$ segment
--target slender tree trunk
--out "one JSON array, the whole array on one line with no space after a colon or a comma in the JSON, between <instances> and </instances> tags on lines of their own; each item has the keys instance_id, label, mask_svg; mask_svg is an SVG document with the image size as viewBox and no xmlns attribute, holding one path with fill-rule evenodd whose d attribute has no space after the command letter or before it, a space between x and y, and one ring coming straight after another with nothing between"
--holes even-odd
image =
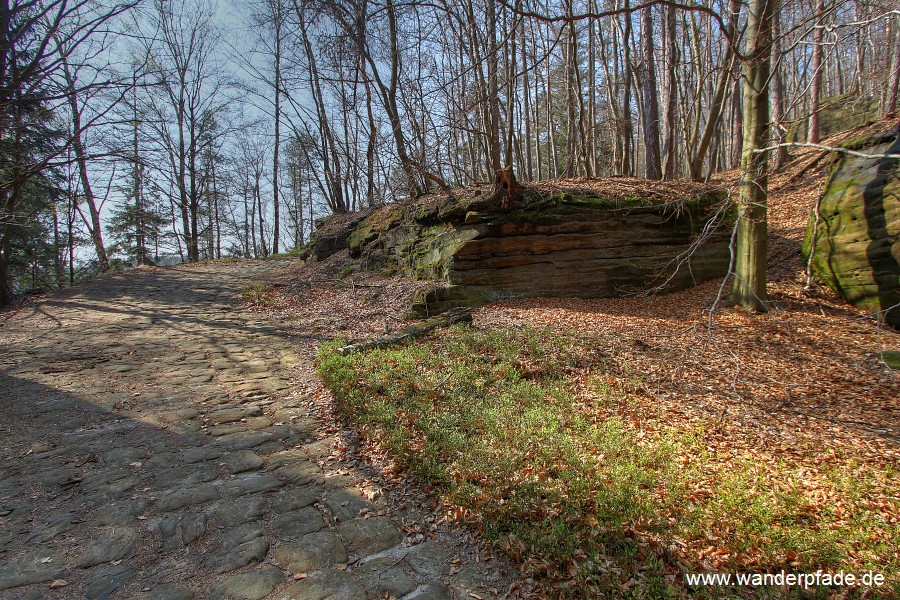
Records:
<instances>
[{"instance_id":1,"label":"slender tree trunk","mask_svg":"<svg viewBox=\"0 0 900 600\"><path fill-rule=\"evenodd\" d=\"M633 78L631 54L631 46L632 16L631 12L626 12L624 16L625 23L622 33L623 67L624 92L622 110L622 166L621 170L623 175L632 176L634 171L632 158L633 138L632 103L631 99ZM630 0L624 0L624 7L626 11L630 8Z\"/></svg>"},{"instance_id":2,"label":"slender tree trunk","mask_svg":"<svg viewBox=\"0 0 900 600\"><path fill-rule=\"evenodd\" d=\"M785 131L783 123L785 119L785 106L781 54L781 44L780 11L776 11L773 15L773 23L772 28L773 34L771 59L773 72L771 80L771 96L772 124L771 137L773 144L777 146L775 151L774 168L779 169L787 163L789 157L787 147L779 145L784 143L786 139Z\"/></svg>"},{"instance_id":3,"label":"slender tree trunk","mask_svg":"<svg viewBox=\"0 0 900 600\"><path fill-rule=\"evenodd\" d=\"M365 23L365 17L367 2L364 0L359 7L355 25L357 29L357 51L359 55L359 71L364 87L366 98L366 113L368 125L368 135L366 149L366 202L368 207L373 207L375 203L375 155L378 132L374 117L373 104L372 82L367 73L367 65L365 57L366 52L365 45L366 40ZM302 205L298 210L302 213Z\"/></svg>"},{"instance_id":4,"label":"slender tree trunk","mask_svg":"<svg viewBox=\"0 0 900 600\"><path fill-rule=\"evenodd\" d=\"M263 211L261 195L261 173L257 172L255 176L255 199L257 204L259 236L259 241L262 257L265 258L268 256L268 250L265 238Z\"/></svg>"},{"instance_id":5,"label":"slender tree trunk","mask_svg":"<svg viewBox=\"0 0 900 600\"><path fill-rule=\"evenodd\" d=\"M190 231L188 251L192 261L199 261L200 257L199 250L199 227L200 191L198 187L198 153L199 133L196 128L199 120L192 107L190 114L189 125L190 141L188 148L189 199L190 223Z\"/></svg>"},{"instance_id":6,"label":"slender tree trunk","mask_svg":"<svg viewBox=\"0 0 900 600\"><path fill-rule=\"evenodd\" d=\"M178 130L177 182L179 197L179 205L183 230L182 234L187 250L187 260L192 261L196 260L192 252L189 201L187 185L187 154L185 130L186 102L184 96L187 84L185 75L182 71L179 75L179 93L176 118Z\"/></svg>"},{"instance_id":7,"label":"slender tree trunk","mask_svg":"<svg viewBox=\"0 0 900 600\"><path fill-rule=\"evenodd\" d=\"M824 50L823 45L825 0L816 0L815 10L816 14L816 23L813 35L812 62L811 100L807 142L812 143L818 143L820 139L819 113L820 109L820 101L822 89L823 63Z\"/></svg>"},{"instance_id":8,"label":"slender tree trunk","mask_svg":"<svg viewBox=\"0 0 900 600\"><path fill-rule=\"evenodd\" d=\"M577 151L577 116L576 93L581 93L576 88L576 81L577 57L575 24L574 20L570 20L566 25L568 33L566 37L564 54L565 58L566 109L566 149L564 173L564 177L570 178L575 177L578 160ZM572 0L567 0L565 8L567 16L572 16Z\"/></svg>"},{"instance_id":9,"label":"slender tree trunk","mask_svg":"<svg viewBox=\"0 0 900 600\"><path fill-rule=\"evenodd\" d=\"M581 71L576 60L574 72L575 74L575 86L578 115L577 119L578 135L581 143L577 145L578 151L578 156L585 176L591 177L593 172L592 165L588 159L589 153L588 147L589 143L587 133L585 127L585 119L587 112L582 91L583 87L583 83ZM577 58L577 37L575 57Z\"/></svg>"},{"instance_id":10,"label":"slender tree trunk","mask_svg":"<svg viewBox=\"0 0 900 600\"><path fill-rule=\"evenodd\" d=\"M74 233L75 211L73 193L68 193L67 218L67 228L68 260L68 265L69 285L73 286L75 282L75 270L74 247Z\"/></svg>"},{"instance_id":11,"label":"slender tree trunk","mask_svg":"<svg viewBox=\"0 0 900 600\"><path fill-rule=\"evenodd\" d=\"M864 70L866 51L866 46L864 40L864 36L862 31L857 31L855 35L855 50L856 68L854 80L854 89L855 93L863 93L863 84L862 82ZM860 20L859 7L859 0L854 3L854 20Z\"/></svg>"},{"instance_id":12,"label":"slender tree trunk","mask_svg":"<svg viewBox=\"0 0 900 600\"><path fill-rule=\"evenodd\" d=\"M316 57L307 29L306 16L301 8L295 4L303 46L306 54L311 85L311 92L314 101L322 139L322 162L325 180L327 188L328 203L333 212L341 213L347 211L347 204L343 194L340 159L337 155L336 145L327 114Z\"/></svg>"},{"instance_id":13,"label":"slender tree trunk","mask_svg":"<svg viewBox=\"0 0 900 600\"><path fill-rule=\"evenodd\" d=\"M729 169L740 164L740 159L742 152L743 136L742 89L740 77L735 77L735 84L732 99L732 110L733 118L731 119L732 129L729 144L729 149L727 162L724 167Z\"/></svg>"},{"instance_id":14,"label":"slender tree trunk","mask_svg":"<svg viewBox=\"0 0 900 600\"><path fill-rule=\"evenodd\" d=\"M249 186L245 186L243 193L244 217L244 234L243 238L244 244L244 258L251 258L250 247L250 241L252 235L253 241L254 255L255 253L255 235L253 227L249 220L251 213L247 198L247 191Z\"/></svg>"},{"instance_id":15,"label":"slender tree trunk","mask_svg":"<svg viewBox=\"0 0 900 600\"><path fill-rule=\"evenodd\" d=\"M535 102L533 112L534 142L534 146L537 180L542 181L544 177L541 137L542 126L541 109L539 102L539 95L541 79L539 71L535 70L535 79L534 83L535 95ZM532 42L532 64L537 65L537 56L538 42L537 38L536 27L532 26L532 34L531 38Z\"/></svg>"},{"instance_id":16,"label":"slender tree trunk","mask_svg":"<svg viewBox=\"0 0 900 600\"><path fill-rule=\"evenodd\" d=\"M524 124L525 160L525 177L526 181L533 181L533 158L531 120L531 89L529 79L529 73L527 58L527 39L525 35L525 19L520 19L520 35L521 39L520 48L520 61L522 66L523 76L522 80L523 84L523 103L522 120Z\"/></svg>"},{"instance_id":17,"label":"slender tree trunk","mask_svg":"<svg viewBox=\"0 0 900 600\"><path fill-rule=\"evenodd\" d=\"M506 60L506 85L507 95L505 164L506 168L513 166L514 132L516 128L516 113L515 109L518 92L518 83L516 59L517 58L516 37L518 29L517 12L513 11L510 17L508 27L503 28L510 33L506 36L507 47L504 53ZM521 11L521 0L517 0L516 10Z\"/></svg>"},{"instance_id":18,"label":"slender tree trunk","mask_svg":"<svg viewBox=\"0 0 900 600\"><path fill-rule=\"evenodd\" d=\"M416 179L416 169L408 156L397 101L397 90L399 83L400 55L395 8L392 0L387 0L386 7L389 25L390 57L390 63L391 79L386 87L378 75L377 65L372 61L371 56L367 56L374 75L381 91L384 102L384 107L387 113L401 166L407 180L407 186L411 197L417 197L421 195L422 191Z\"/></svg>"},{"instance_id":19,"label":"slender tree trunk","mask_svg":"<svg viewBox=\"0 0 900 600\"><path fill-rule=\"evenodd\" d=\"M273 4L274 12L274 72L274 137L272 178L273 184L273 215L274 223L272 247L272 253L276 255L279 251L280 231L280 203L279 176L281 113L281 67L282 23L281 4L280 0L276 0Z\"/></svg>"},{"instance_id":20,"label":"slender tree trunk","mask_svg":"<svg viewBox=\"0 0 900 600\"><path fill-rule=\"evenodd\" d=\"M78 168L82 186L83 197L89 211L90 221L89 232L97 255L99 268L102 273L109 270L109 262L103 241L99 210L90 183L87 167L87 160L86 153L80 138L80 116L73 115L73 126L79 133L73 135L73 146L78 164Z\"/></svg>"},{"instance_id":21,"label":"slender tree trunk","mask_svg":"<svg viewBox=\"0 0 900 600\"><path fill-rule=\"evenodd\" d=\"M90 217L89 230L98 260L98 265L101 272L106 272L110 269L109 261L103 241L99 211L90 182L87 165L87 155L83 143L82 116L77 97L75 80L61 46L59 50L62 57L63 70L67 87L66 94L71 113L72 123L72 146L74 150L85 203L88 208Z\"/></svg>"},{"instance_id":22,"label":"slender tree trunk","mask_svg":"<svg viewBox=\"0 0 900 600\"><path fill-rule=\"evenodd\" d=\"M588 119L588 139L587 160L590 167L590 176L597 176L599 168L598 161L597 136L597 114L596 99L597 95L596 60L595 20L591 17L588 21L587 29L588 53ZM592 12L596 10L595 0L588 0L588 10Z\"/></svg>"},{"instance_id":23,"label":"slender tree trunk","mask_svg":"<svg viewBox=\"0 0 900 600\"><path fill-rule=\"evenodd\" d=\"M137 261L139 265L147 264L148 258L146 243L146 217L142 194L143 190L142 166L140 158L139 129L139 123L137 103L137 94L136 73L133 73L132 88L132 134L133 156L132 167L133 171L132 192L134 197L136 217L135 234Z\"/></svg>"},{"instance_id":24,"label":"slender tree trunk","mask_svg":"<svg viewBox=\"0 0 900 600\"><path fill-rule=\"evenodd\" d=\"M614 149L613 153L614 157L612 168L613 172L623 174L621 162L623 153L623 146L621 132L621 118L618 103L619 88L618 79L618 50L616 42L616 29L612 30L613 39L612 48L612 61L609 61L609 54L606 49L606 42L603 35L602 21L598 20L597 30L600 52L600 60L604 70L607 91L606 95L608 108L611 115L615 133L613 143Z\"/></svg>"},{"instance_id":25,"label":"slender tree trunk","mask_svg":"<svg viewBox=\"0 0 900 600\"><path fill-rule=\"evenodd\" d=\"M705 159L714 135L719 129L719 122L724 105L728 83L731 78L733 67L734 53L731 44L727 44L724 58L716 81L706 124L690 167L691 179L696 180L703 179L703 168ZM733 38L736 29L737 17L740 7L740 0L729 0L729 19L727 24L728 38Z\"/></svg>"},{"instance_id":26,"label":"slender tree trunk","mask_svg":"<svg viewBox=\"0 0 900 600\"><path fill-rule=\"evenodd\" d=\"M4 234L0 240L0 306L6 306L12 303L13 299L13 291L9 271L9 265L11 257L12 249L11 239L12 225L7 225L5 229ZM0 203L6 203L8 198L0 198ZM4 189L0 194L8 197L8 194Z\"/></svg>"},{"instance_id":27,"label":"slender tree trunk","mask_svg":"<svg viewBox=\"0 0 900 600\"><path fill-rule=\"evenodd\" d=\"M545 60L546 69L545 76L545 99L547 136L547 149L546 151L548 164L547 175L548 179L554 179L558 177L558 170L559 166L556 139L556 129L554 125L554 118L552 102L553 97L550 84L552 77L551 60Z\"/></svg>"},{"instance_id":28,"label":"slender tree trunk","mask_svg":"<svg viewBox=\"0 0 900 600\"><path fill-rule=\"evenodd\" d=\"M658 180L662 178L659 124L659 114L655 65L655 50L653 36L652 8L648 7L642 10L641 33L644 57L643 90L644 135L645 147L645 160L646 178L650 180Z\"/></svg>"},{"instance_id":29,"label":"slender tree trunk","mask_svg":"<svg viewBox=\"0 0 900 600\"><path fill-rule=\"evenodd\" d=\"M677 39L677 16L674 8L667 6L662 8L665 12L665 37L667 46L666 61L666 80L667 84L666 93L665 121L664 139L662 151L663 166L663 178L672 180L676 175L676 150L675 135L676 131L678 50Z\"/></svg>"},{"instance_id":30,"label":"slender tree trunk","mask_svg":"<svg viewBox=\"0 0 900 600\"><path fill-rule=\"evenodd\" d=\"M213 195L213 215L215 223L215 258L221 259L221 223L219 197L215 165L215 156L213 156L211 162L212 193Z\"/></svg>"},{"instance_id":31,"label":"slender tree trunk","mask_svg":"<svg viewBox=\"0 0 900 600\"><path fill-rule=\"evenodd\" d=\"M888 98L883 111L885 115L890 115L895 113L897 109L898 97L898 91L900 91L900 18L895 17L893 41L894 51L891 63L891 68L889 90Z\"/></svg>"},{"instance_id":32,"label":"slender tree trunk","mask_svg":"<svg viewBox=\"0 0 900 600\"><path fill-rule=\"evenodd\" d=\"M489 129L488 133L489 139L490 165L493 172L503 168L500 141L500 134L499 81L498 77L499 63L499 52L496 27L496 3L488 1L485 5L486 9L486 27L488 45L486 58L487 66L487 85L489 120Z\"/></svg>"},{"instance_id":33,"label":"slender tree trunk","mask_svg":"<svg viewBox=\"0 0 900 600\"><path fill-rule=\"evenodd\" d=\"M769 82L773 15L777 8L777 0L750 0L744 54L743 75L744 137L741 161L741 177L737 204L738 218L732 298L736 305L758 311L766 311L767 205L768 179L767 152L761 151L768 139L769 108L768 87Z\"/></svg>"},{"instance_id":34,"label":"slender tree trunk","mask_svg":"<svg viewBox=\"0 0 900 600\"><path fill-rule=\"evenodd\" d=\"M53 228L54 238L54 265L55 285L58 289L64 287L63 260L60 236L60 231L58 209L58 204L54 201L52 209L54 226Z\"/></svg>"}]
</instances>

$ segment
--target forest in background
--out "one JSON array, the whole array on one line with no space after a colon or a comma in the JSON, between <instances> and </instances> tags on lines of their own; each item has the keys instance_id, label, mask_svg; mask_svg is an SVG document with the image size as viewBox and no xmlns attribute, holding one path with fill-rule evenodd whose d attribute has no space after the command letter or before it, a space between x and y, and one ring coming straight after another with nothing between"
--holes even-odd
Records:
<instances>
[{"instance_id":1,"label":"forest in background","mask_svg":"<svg viewBox=\"0 0 900 600\"><path fill-rule=\"evenodd\" d=\"M322 215L375 206L442 188L492 180L494 170L511 165L521 181L621 175L701 179L745 161L745 193L763 190L767 163L784 164L790 143L817 143L826 132L852 125L846 114L872 118L895 112L900 78L900 14L891 2L853 0L668 2L533 2L528 0L403 2L266 0L231 6L199 0L163 1L24 0L5 4L0 34L0 305L29 289L62 287L115 265L158 264L235 256L264 257L301 247ZM737 205L754 208L765 203L747 195Z\"/></svg>"}]
</instances>

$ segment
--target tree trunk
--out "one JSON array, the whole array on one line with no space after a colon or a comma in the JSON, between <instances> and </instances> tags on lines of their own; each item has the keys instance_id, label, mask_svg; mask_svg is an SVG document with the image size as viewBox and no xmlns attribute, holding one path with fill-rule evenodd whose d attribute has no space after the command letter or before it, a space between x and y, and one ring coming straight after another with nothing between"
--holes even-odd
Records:
<instances>
[{"instance_id":1,"label":"tree trunk","mask_svg":"<svg viewBox=\"0 0 900 600\"><path fill-rule=\"evenodd\" d=\"M777 0L750 0L743 65L743 103L744 113L741 173L737 206L738 216L732 299L739 306L761 312L766 311L767 205L768 177L767 152L761 151L768 138L769 107L768 88L769 82L773 15L776 9Z\"/></svg>"},{"instance_id":2,"label":"tree trunk","mask_svg":"<svg viewBox=\"0 0 900 600\"><path fill-rule=\"evenodd\" d=\"M577 151L577 134L576 93L581 93L576 88L576 80L575 71L577 67L575 23L573 19L567 23L568 31L565 44L565 70L566 98L566 151L564 173L564 177L571 178L575 177L578 160ZM568 0L566 4L566 16L572 16L572 1Z\"/></svg>"},{"instance_id":3,"label":"tree trunk","mask_svg":"<svg viewBox=\"0 0 900 600\"><path fill-rule=\"evenodd\" d=\"M499 55L496 27L496 3L489 0L486 4L486 26L488 38L487 71L489 126L488 132L491 171L497 171L502 167L501 162L499 94L498 65Z\"/></svg>"},{"instance_id":4,"label":"tree trunk","mask_svg":"<svg viewBox=\"0 0 900 600\"><path fill-rule=\"evenodd\" d=\"M811 94L810 116L809 117L807 142L812 143L818 143L820 139L819 115L822 86L823 57L824 53L823 43L824 29L824 0L816 0L815 12L816 23L813 35L813 40Z\"/></svg>"},{"instance_id":5,"label":"tree trunk","mask_svg":"<svg viewBox=\"0 0 900 600\"><path fill-rule=\"evenodd\" d=\"M532 181L534 176L533 169L533 158L531 120L531 89L529 79L529 69L524 67L527 65L527 48L525 32L525 19L520 19L520 34L521 38L520 49L520 60L523 67L523 104L522 119L524 123L525 153L525 170L526 180Z\"/></svg>"},{"instance_id":6,"label":"tree trunk","mask_svg":"<svg viewBox=\"0 0 900 600\"><path fill-rule=\"evenodd\" d=\"M677 18L674 7L664 6L666 25L665 29L667 46L666 65L667 96L666 98L664 139L662 152L663 166L663 175L665 179L673 179L676 175L676 147L675 140L677 100L677 87L678 77L677 73L678 57L677 34Z\"/></svg>"},{"instance_id":7,"label":"tree trunk","mask_svg":"<svg viewBox=\"0 0 900 600\"><path fill-rule=\"evenodd\" d=\"M892 115L897 111L898 95L898 91L900 91L900 18L895 18L893 42L894 48L893 58L891 64L891 68L889 91L888 98L884 108L884 115Z\"/></svg>"},{"instance_id":8,"label":"tree trunk","mask_svg":"<svg viewBox=\"0 0 900 600\"><path fill-rule=\"evenodd\" d=\"M215 225L214 232L215 239L214 250L214 258L221 259L221 222L219 198L215 166L215 156L213 156L211 162L211 172L213 203L213 216Z\"/></svg>"},{"instance_id":9,"label":"tree trunk","mask_svg":"<svg viewBox=\"0 0 900 600\"><path fill-rule=\"evenodd\" d=\"M347 206L343 193L340 162L335 149L336 146L329 122L315 53L313 49L307 29L306 16L302 8L295 4L303 46L306 54L311 85L311 93L316 106L316 113L319 123L322 141L322 163L327 191L326 198L329 205L333 212L342 213L347 211Z\"/></svg>"},{"instance_id":10,"label":"tree trunk","mask_svg":"<svg viewBox=\"0 0 900 600\"><path fill-rule=\"evenodd\" d=\"M505 162L506 167L513 167L514 134L517 124L515 110L518 84L516 58L517 60L516 36L518 28L517 17L517 12L513 11L509 25L506 29L510 32L505 38L508 43L503 53L506 58L506 78L507 100ZM521 12L521 0L517 0L516 10Z\"/></svg>"},{"instance_id":11,"label":"tree trunk","mask_svg":"<svg viewBox=\"0 0 900 600\"><path fill-rule=\"evenodd\" d=\"M276 1L273 5L274 11L274 42L275 46L274 57L274 130L273 165L272 179L273 183L273 215L274 223L272 253L276 255L279 251L280 225L279 169L280 132L281 120L280 90L281 86L281 32L282 26L281 3Z\"/></svg>"},{"instance_id":12,"label":"tree trunk","mask_svg":"<svg viewBox=\"0 0 900 600\"><path fill-rule=\"evenodd\" d=\"M189 192L190 232L188 247L188 253L191 261L200 261L199 246L199 233L200 191L198 187L198 157L199 131L197 131L197 125L199 121L198 115L192 109L190 113L190 139L188 157L188 170L190 183Z\"/></svg>"},{"instance_id":13,"label":"tree trunk","mask_svg":"<svg viewBox=\"0 0 900 600\"><path fill-rule=\"evenodd\" d=\"M524 191L521 185L519 184L511 167L507 167L496 172L493 198L499 205L502 210L510 210L510 208L521 201Z\"/></svg>"},{"instance_id":14,"label":"tree trunk","mask_svg":"<svg viewBox=\"0 0 900 600\"><path fill-rule=\"evenodd\" d=\"M255 194L255 199L257 206L259 237L259 243L262 257L265 258L268 256L268 250L265 238L263 211L261 196L261 181L262 173L258 172L255 175L255 186L254 190Z\"/></svg>"},{"instance_id":15,"label":"tree trunk","mask_svg":"<svg viewBox=\"0 0 900 600\"><path fill-rule=\"evenodd\" d=\"M12 248L12 232L15 224L11 222L3 228L3 234L0 240L0 307L10 305L13 300L13 292L9 274L9 266L11 258ZM4 189L0 189L0 207L2 207L5 215L13 215L16 208L13 194Z\"/></svg>"},{"instance_id":16,"label":"tree trunk","mask_svg":"<svg viewBox=\"0 0 900 600\"><path fill-rule=\"evenodd\" d=\"M742 93L741 78L736 76L734 90L732 96L732 114L731 125L732 129L729 141L729 150L724 168L729 169L739 165L742 152L743 136Z\"/></svg>"},{"instance_id":17,"label":"tree trunk","mask_svg":"<svg viewBox=\"0 0 900 600\"><path fill-rule=\"evenodd\" d=\"M643 46L644 62L643 93L645 157L646 178L650 180L658 180L662 178L659 126L659 113L657 93L657 82L655 68L655 50L653 36L652 7L648 7L642 10L641 33Z\"/></svg>"},{"instance_id":18,"label":"tree trunk","mask_svg":"<svg viewBox=\"0 0 900 600\"><path fill-rule=\"evenodd\" d=\"M632 151L633 143L633 127L631 101L633 79L631 53L631 38L632 24L630 11L624 14L625 24L622 32L623 64L622 68L624 88L622 111L622 129L620 133L622 140L621 174L628 176L633 175ZM624 8L626 12L630 7L630 0L624 0Z\"/></svg>"},{"instance_id":19,"label":"tree trunk","mask_svg":"<svg viewBox=\"0 0 900 600\"><path fill-rule=\"evenodd\" d=\"M67 196L67 217L66 221L67 231L68 269L69 286L74 286L75 282L74 236L74 223L75 219L74 208L74 200L70 188L70 192Z\"/></svg>"},{"instance_id":20,"label":"tree trunk","mask_svg":"<svg viewBox=\"0 0 900 600\"><path fill-rule=\"evenodd\" d=\"M726 92L733 68L734 53L731 44L727 44L725 54L715 86L713 96L710 102L708 118L705 126L694 157L690 165L691 178L696 181L703 178L703 168L706 155L709 150L714 135L719 129L718 125L724 104ZM732 40L736 31L737 18L740 8L740 0L729 0L729 11L730 16L727 25L727 37Z\"/></svg>"},{"instance_id":21,"label":"tree trunk","mask_svg":"<svg viewBox=\"0 0 900 600\"><path fill-rule=\"evenodd\" d=\"M776 11L773 16L773 22L772 27L773 35L771 60L774 71L771 81L772 123L771 136L772 142L775 147L774 169L778 169L784 166L788 161L789 156L787 147L779 145L784 143L786 139L783 123L785 116L784 90L782 77L781 56L781 50L780 11Z\"/></svg>"},{"instance_id":22,"label":"tree trunk","mask_svg":"<svg viewBox=\"0 0 900 600\"><path fill-rule=\"evenodd\" d=\"M133 146L132 179L133 188L132 192L134 199L136 216L135 231L135 242L137 257L137 261L139 265L147 264L148 260L145 220L146 216L143 201L143 189L142 164L140 159L139 126L139 120L137 100L137 72L132 73L132 142Z\"/></svg>"},{"instance_id":23,"label":"tree trunk","mask_svg":"<svg viewBox=\"0 0 900 600\"><path fill-rule=\"evenodd\" d=\"M364 87L366 98L366 112L368 128L366 151L366 202L368 207L373 207L375 203L375 156L378 132L373 110L373 103L372 82L367 73L366 53L365 44L366 40L365 23L365 15L367 3L363 1L359 7L355 26L357 30L357 51L359 55L359 71Z\"/></svg>"},{"instance_id":24,"label":"tree trunk","mask_svg":"<svg viewBox=\"0 0 900 600\"><path fill-rule=\"evenodd\" d=\"M84 198L89 210L90 220L88 227L97 256L100 272L107 272L110 266L103 240L99 212L90 182L87 165L87 157L82 138L83 131L81 117L81 110L78 105L75 80L61 45L59 49L62 59L63 71L66 83L66 94L71 113L72 123L72 145L75 155Z\"/></svg>"}]
</instances>

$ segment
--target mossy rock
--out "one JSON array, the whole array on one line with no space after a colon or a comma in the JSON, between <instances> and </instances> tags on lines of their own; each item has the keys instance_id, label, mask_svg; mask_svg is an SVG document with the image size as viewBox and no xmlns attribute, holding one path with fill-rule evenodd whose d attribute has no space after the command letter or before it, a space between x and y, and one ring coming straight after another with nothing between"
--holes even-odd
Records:
<instances>
[{"instance_id":1,"label":"mossy rock","mask_svg":"<svg viewBox=\"0 0 900 600\"><path fill-rule=\"evenodd\" d=\"M876 314L893 328L900 328L900 309L894 308L900 301L900 161L894 159L842 156L836 160L820 201L817 221L815 212L811 215L803 246L804 257L811 262L812 273L823 283L841 295L846 301L872 314ZM872 137L868 143L864 140L853 140L856 148L871 154L900 153L900 136L896 132L886 137L883 133Z\"/></svg>"},{"instance_id":2,"label":"mossy rock","mask_svg":"<svg viewBox=\"0 0 900 600\"><path fill-rule=\"evenodd\" d=\"M382 235L392 227L400 223L404 216L404 207L400 205L388 205L377 210L356 226L347 238L347 244L351 256L355 258L360 256L364 247Z\"/></svg>"},{"instance_id":3,"label":"mossy rock","mask_svg":"<svg viewBox=\"0 0 900 600\"><path fill-rule=\"evenodd\" d=\"M412 309L413 315L418 318L427 318L454 308L464 307L473 308L487 304L490 300L480 293L464 286L449 286L447 287L437 287L417 293L413 298Z\"/></svg>"},{"instance_id":4,"label":"mossy rock","mask_svg":"<svg viewBox=\"0 0 900 600\"><path fill-rule=\"evenodd\" d=\"M834 134L856 128L876 121L879 117L880 104L877 98L855 94L846 94L824 98L820 103L819 118L820 137L824 138ZM788 134L788 141L806 141L808 134L808 120L803 120L792 127Z\"/></svg>"},{"instance_id":5,"label":"mossy rock","mask_svg":"<svg viewBox=\"0 0 900 600\"><path fill-rule=\"evenodd\" d=\"M900 371L900 351L883 351L878 354L879 359L885 363L891 370Z\"/></svg>"},{"instance_id":6,"label":"mossy rock","mask_svg":"<svg viewBox=\"0 0 900 600\"><path fill-rule=\"evenodd\" d=\"M725 191L701 187L679 196L667 197L664 190L635 184L625 194L619 185L609 186L616 195L605 196L595 189L563 184L550 191L531 187L511 210L503 210L486 189L460 190L444 197L385 206L368 214L345 233L347 248L363 269L400 274L422 280L434 280L442 285L414 300L415 310L422 314L435 314L454 307L476 307L494 299L549 296L607 297L645 291L664 292L682 289L725 274L728 267L729 226L717 207L727 202ZM724 226L696 250L692 245L714 215Z\"/></svg>"}]
</instances>

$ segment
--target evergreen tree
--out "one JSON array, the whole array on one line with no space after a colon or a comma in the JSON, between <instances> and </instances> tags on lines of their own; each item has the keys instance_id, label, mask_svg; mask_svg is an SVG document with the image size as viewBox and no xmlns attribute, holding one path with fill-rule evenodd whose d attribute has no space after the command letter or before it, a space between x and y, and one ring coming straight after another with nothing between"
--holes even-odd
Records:
<instances>
[{"instance_id":1,"label":"evergreen tree","mask_svg":"<svg viewBox=\"0 0 900 600\"><path fill-rule=\"evenodd\" d=\"M112 211L108 230L114 242L113 253L120 255L136 265L152 265L157 262L160 243L167 220L162 211L159 202L145 197L143 193L134 193L139 187L130 187L124 190L125 203Z\"/></svg>"},{"instance_id":2,"label":"evergreen tree","mask_svg":"<svg viewBox=\"0 0 900 600\"><path fill-rule=\"evenodd\" d=\"M48 218L52 222L54 204L60 193L55 183L58 179L58 173L46 164L46 157L54 155L62 137L53 113L46 108L46 102L37 95L21 93L14 95L14 102L6 107L0 118L4 135L0 135L0 307L10 302L21 279L31 273L33 279L38 262L45 264L44 245L49 244Z\"/></svg>"}]
</instances>

